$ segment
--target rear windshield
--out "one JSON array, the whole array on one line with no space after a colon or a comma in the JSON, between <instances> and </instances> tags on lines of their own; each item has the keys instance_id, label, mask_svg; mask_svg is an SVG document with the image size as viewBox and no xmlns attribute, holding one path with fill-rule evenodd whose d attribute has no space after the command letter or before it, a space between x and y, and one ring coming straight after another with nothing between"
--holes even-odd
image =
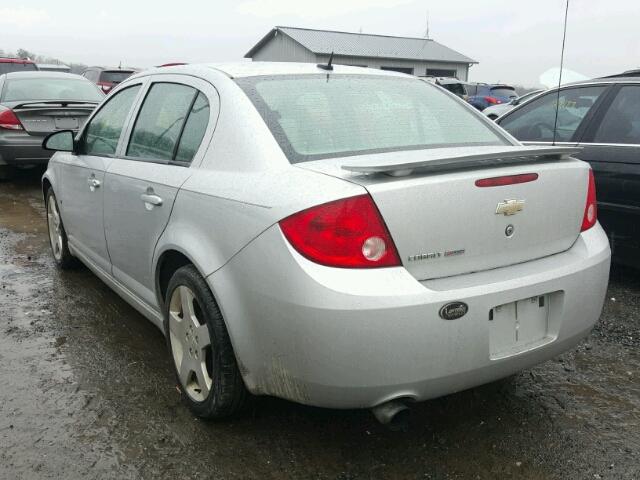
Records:
<instances>
[{"instance_id":1,"label":"rear windshield","mask_svg":"<svg viewBox=\"0 0 640 480\"><path fill-rule=\"evenodd\" d=\"M68 100L85 101L97 102L101 101L103 96L98 90L96 86L87 80L79 78L59 78L43 77L41 78L19 78L7 80L2 95L2 101Z\"/></svg>"},{"instance_id":2,"label":"rear windshield","mask_svg":"<svg viewBox=\"0 0 640 480\"><path fill-rule=\"evenodd\" d=\"M30 71L38 71L36 64L32 63L24 63L4 62L0 62L0 75L13 72Z\"/></svg>"},{"instance_id":3,"label":"rear windshield","mask_svg":"<svg viewBox=\"0 0 640 480\"><path fill-rule=\"evenodd\" d=\"M133 71L102 71L99 78L99 82L114 83L120 83L126 79L133 74Z\"/></svg>"},{"instance_id":4,"label":"rear windshield","mask_svg":"<svg viewBox=\"0 0 640 480\"><path fill-rule=\"evenodd\" d=\"M288 158L293 163L351 155L452 146L477 145L504 145L506 141L465 107L434 86L416 79L362 75L290 75L241 78L236 81L252 101Z\"/></svg>"},{"instance_id":5,"label":"rear windshield","mask_svg":"<svg viewBox=\"0 0 640 480\"><path fill-rule=\"evenodd\" d=\"M515 89L506 87L493 87L495 88L491 88L491 95L498 97L516 97L517 95L515 91Z\"/></svg>"}]
</instances>

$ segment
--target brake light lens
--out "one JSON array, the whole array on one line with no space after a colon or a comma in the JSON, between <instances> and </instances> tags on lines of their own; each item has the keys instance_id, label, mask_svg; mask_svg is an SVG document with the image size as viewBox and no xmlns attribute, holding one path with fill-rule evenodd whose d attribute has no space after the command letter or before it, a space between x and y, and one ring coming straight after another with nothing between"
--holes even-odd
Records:
<instances>
[{"instance_id":1,"label":"brake light lens","mask_svg":"<svg viewBox=\"0 0 640 480\"><path fill-rule=\"evenodd\" d=\"M316 206L292 215L280 221L279 225L289 243L302 255L313 262L328 266L342 268L373 268L397 266L401 264L395 245L379 212L371 197L366 194Z\"/></svg>"},{"instance_id":2,"label":"brake light lens","mask_svg":"<svg viewBox=\"0 0 640 480\"><path fill-rule=\"evenodd\" d=\"M23 130L23 126L13 111L9 108L0 106L0 128L4 129L15 130Z\"/></svg>"},{"instance_id":3,"label":"brake light lens","mask_svg":"<svg viewBox=\"0 0 640 480\"><path fill-rule=\"evenodd\" d=\"M595 225L597 221L597 212L596 193L594 175L592 169L589 170L588 187L587 196L585 209L581 228L581 232L589 229Z\"/></svg>"},{"instance_id":4,"label":"brake light lens","mask_svg":"<svg viewBox=\"0 0 640 480\"><path fill-rule=\"evenodd\" d=\"M480 179L475 181L475 185L479 187L492 187L526 183L534 181L538 179L538 173L529 173L525 174L510 175Z\"/></svg>"},{"instance_id":5,"label":"brake light lens","mask_svg":"<svg viewBox=\"0 0 640 480\"><path fill-rule=\"evenodd\" d=\"M487 102L490 104L500 104L503 102L497 98L490 96L485 96L484 98L486 102Z\"/></svg>"}]
</instances>

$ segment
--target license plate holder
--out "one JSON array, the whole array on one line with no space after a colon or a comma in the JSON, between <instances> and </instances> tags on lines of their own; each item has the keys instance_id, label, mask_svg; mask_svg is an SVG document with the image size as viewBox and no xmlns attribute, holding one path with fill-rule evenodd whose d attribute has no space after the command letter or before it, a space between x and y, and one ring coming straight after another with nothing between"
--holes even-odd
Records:
<instances>
[{"instance_id":1,"label":"license plate holder","mask_svg":"<svg viewBox=\"0 0 640 480\"><path fill-rule=\"evenodd\" d=\"M78 129L78 125L79 125L77 117L55 117L54 120L56 129L70 129L74 130Z\"/></svg>"},{"instance_id":2,"label":"license plate holder","mask_svg":"<svg viewBox=\"0 0 640 480\"><path fill-rule=\"evenodd\" d=\"M550 295L540 295L494 307L489 311L490 353L491 359L497 359L520 353L529 349L542 342L549 337L549 313Z\"/></svg>"}]
</instances>

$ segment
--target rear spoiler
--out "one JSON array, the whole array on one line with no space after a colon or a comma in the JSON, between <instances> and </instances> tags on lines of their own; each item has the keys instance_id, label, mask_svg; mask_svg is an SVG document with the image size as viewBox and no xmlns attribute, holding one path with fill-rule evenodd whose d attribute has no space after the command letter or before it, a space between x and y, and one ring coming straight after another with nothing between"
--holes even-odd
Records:
<instances>
[{"instance_id":1,"label":"rear spoiler","mask_svg":"<svg viewBox=\"0 0 640 480\"><path fill-rule=\"evenodd\" d=\"M32 107L38 105L45 105L49 106L54 105L59 105L63 106L72 105L96 105L100 102L94 101L85 101L63 100L47 100L43 101L36 101L24 102L13 107L13 109L17 109L25 107Z\"/></svg>"},{"instance_id":2,"label":"rear spoiler","mask_svg":"<svg viewBox=\"0 0 640 480\"><path fill-rule=\"evenodd\" d=\"M506 146L504 147L481 147L437 148L420 151L420 159L409 161L402 161L403 155L399 154L396 162L390 160L386 155L377 162L373 158L366 162L341 165L341 169L351 172L365 174L385 173L394 176L403 176L411 174L414 170L418 170L427 172L456 170L468 168L477 168L507 165L540 161L551 161L563 159L580 152L582 148L572 147L539 146L535 147L523 146ZM413 151L411 156L414 160L419 152ZM478 149L482 153L477 153Z\"/></svg>"}]
</instances>

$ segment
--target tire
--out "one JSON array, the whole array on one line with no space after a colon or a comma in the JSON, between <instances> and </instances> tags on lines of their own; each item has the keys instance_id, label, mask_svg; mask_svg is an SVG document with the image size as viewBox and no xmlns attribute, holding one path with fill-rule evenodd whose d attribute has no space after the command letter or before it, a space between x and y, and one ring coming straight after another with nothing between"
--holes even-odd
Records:
<instances>
[{"instance_id":1,"label":"tire","mask_svg":"<svg viewBox=\"0 0 640 480\"><path fill-rule=\"evenodd\" d=\"M248 395L241 376L223 317L214 298L205 281L193 265L187 265L178 269L171 278L167 290L164 314L164 324L169 352L171 356L175 374L185 402L194 415L207 419L220 419L237 414L245 406Z\"/></svg>"},{"instance_id":2,"label":"tire","mask_svg":"<svg viewBox=\"0 0 640 480\"><path fill-rule=\"evenodd\" d=\"M54 260L59 268L66 270L76 268L80 262L72 255L68 247L68 240L60 214L56 198L52 188L49 188L46 195L46 200L45 204L47 217L47 224L51 249Z\"/></svg>"}]
</instances>

